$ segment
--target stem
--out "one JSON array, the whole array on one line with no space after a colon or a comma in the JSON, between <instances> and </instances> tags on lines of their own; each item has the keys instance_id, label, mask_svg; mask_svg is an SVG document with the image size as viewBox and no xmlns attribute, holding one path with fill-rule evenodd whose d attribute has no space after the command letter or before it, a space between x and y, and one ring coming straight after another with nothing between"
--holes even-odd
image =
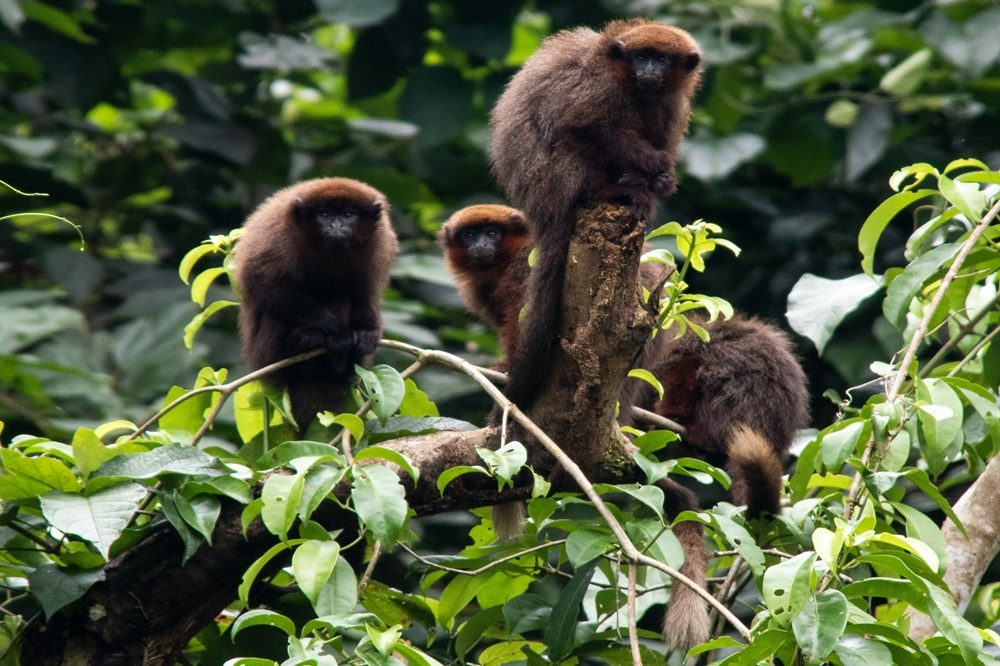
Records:
<instances>
[{"instance_id":1,"label":"stem","mask_svg":"<svg viewBox=\"0 0 1000 666\"><path fill-rule=\"evenodd\" d=\"M554 458L577 484L608 526L623 550L624 555L634 564L643 564L659 570L686 585L709 604L716 608L745 639L749 640L749 629L734 615L717 601L709 592L675 569L641 553L628 537L624 529L577 464L538 426L522 412L517 405L509 401L497 387L491 383L468 362L454 355L435 350L424 350L405 343L394 341L384 341L384 346L458 369L471 378L500 406L504 409Z\"/></svg>"},{"instance_id":2,"label":"stem","mask_svg":"<svg viewBox=\"0 0 1000 666\"><path fill-rule=\"evenodd\" d=\"M637 630L636 589L636 566L630 562L627 568L628 577L627 596L627 606L628 628L629 643L633 666L643 666L639 646Z\"/></svg>"},{"instance_id":3,"label":"stem","mask_svg":"<svg viewBox=\"0 0 1000 666\"><path fill-rule=\"evenodd\" d=\"M953 377L961 368L978 355L983 348L1000 333L1000 325L991 331L978 342L963 359L958 362L947 374L948 377Z\"/></svg>"},{"instance_id":4,"label":"stem","mask_svg":"<svg viewBox=\"0 0 1000 666\"><path fill-rule=\"evenodd\" d=\"M923 367L918 374L918 378L922 379L926 377L933 368L937 366L952 349L966 336L973 331L976 325L990 313L1000 302L1000 292L993 299L965 324L960 327L959 331L946 342Z\"/></svg>"},{"instance_id":5,"label":"stem","mask_svg":"<svg viewBox=\"0 0 1000 666\"><path fill-rule=\"evenodd\" d=\"M538 551L561 545L565 543L568 539L561 539L540 544L521 550L509 555L496 559L485 565L476 569L460 569L439 564L418 554L405 544L400 542L396 544L421 563L440 570L458 574L474 576L486 571L505 562L519 558L527 554Z\"/></svg>"}]
</instances>

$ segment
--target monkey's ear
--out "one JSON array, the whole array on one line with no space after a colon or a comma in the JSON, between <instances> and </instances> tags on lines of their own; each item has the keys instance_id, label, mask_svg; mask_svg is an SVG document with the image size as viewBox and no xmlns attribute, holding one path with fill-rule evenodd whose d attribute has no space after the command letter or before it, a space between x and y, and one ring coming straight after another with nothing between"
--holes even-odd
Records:
<instances>
[{"instance_id":1,"label":"monkey's ear","mask_svg":"<svg viewBox=\"0 0 1000 666\"><path fill-rule=\"evenodd\" d=\"M701 61L701 54L697 52L692 52L683 57L682 61L684 69L689 72L694 70L698 66Z\"/></svg>"},{"instance_id":2,"label":"monkey's ear","mask_svg":"<svg viewBox=\"0 0 1000 666\"><path fill-rule=\"evenodd\" d=\"M620 40L614 40L611 45L608 52L609 57L614 60L624 59L625 55L625 44Z\"/></svg>"},{"instance_id":3,"label":"monkey's ear","mask_svg":"<svg viewBox=\"0 0 1000 666\"><path fill-rule=\"evenodd\" d=\"M380 217L383 210L383 206L381 201L376 200L370 205L370 210L372 217L376 219Z\"/></svg>"},{"instance_id":4,"label":"monkey's ear","mask_svg":"<svg viewBox=\"0 0 1000 666\"><path fill-rule=\"evenodd\" d=\"M512 227L519 232L523 232L527 231L526 223L523 216L520 212L512 212L509 217L509 221Z\"/></svg>"}]
</instances>

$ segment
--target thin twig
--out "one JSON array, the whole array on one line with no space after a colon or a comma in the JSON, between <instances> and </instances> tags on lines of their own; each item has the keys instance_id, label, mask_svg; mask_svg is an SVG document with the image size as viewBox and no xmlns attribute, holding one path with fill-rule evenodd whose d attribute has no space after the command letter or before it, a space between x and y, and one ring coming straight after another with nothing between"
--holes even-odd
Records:
<instances>
[{"instance_id":1,"label":"thin twig","mask_svg":"<svg viewBox=\"0 0 1000 666\"><path fill-rule=\"evenodd\" d=\"M750 630L733 614L719 603L710 593L681 572L640 552L632 542L621 525L580 468L542 429L523 413L517 405L509 401L497 387L490 382L468 362L458 356L435 350L424 350L405 343L394 341L384 341L383 346L405 352L459 370L474 380L494 401L511 415L562 467L577 484L608 526L623 550L624 555L633 563L643 564L659 570L686 585L726 617L730 623L745 639L749 640Z\"/></svg>"},{"instance_id":2,"label":"thin twig","mask_svg":"<svg viewBox=\"0 0 1000 666\"><path fill-rule=\"evenodd\" d=\"M979 354L984 347L1000 333L1000 326L998 326L976 343L976 344L963 359L962 359L948 372L947 376L952 377L956 375L958 371Z\"/></svg>"},{"instance_id":3,"label":"thin twig","mask_svg":"<svg viewBox=\"0 0 1000 666\"><path fill-rule=\"evenodd\" d=\"M990 302L982 308L966 323L962 325L955 335L951 336L946 342L924 365L918 374L918 378L922 379L926 377L933 368L937 366L958 343L967 335L972 332L976 325L992 311L1000 302L1000 293L998 293Z\"/></svg>"},{"instance_id":4,"label":"thin twig","mask_svg":"<svg viewBox=\"0 0 1000 666\"><path fill-rule=\"evenodd\" d=\"M358 584L358 590L359 594L364 590L368 583L373 572L375 566L381 555L382 552L381 541L375 541L371 557L364 573Z\"/></svg>"},{"instance_id":5,"label":"thin twig","mask_svg":"<svg viewBox=\"0 0 1000 666\"><path fill-rule=\"evenodd\" d=\"M632 406L630 411L637 421L644 422L657 427L675 432L683 436L686 432L685 427L678 423L668 418L651 411L636 406Z\"/></svg>"},{"instance_id":6,"label":"thin twig","mask_svg":"<svg viewBox=\"0 0 1000 666\"><path fill-rule=\"evenodd\" d=\"M636 594L636 565L631 563L627 567L628 580L627 593L627 609L629 642L633 666L643 666L639 647L637 623Z\"/></svg>"},{"instance_id":7,"label":"thin twig","mask_svg":"<svg viewBox=\"0 0 1000 666\"><path fill-rule=\"evenodd\" d=\"M60 546L59 542L47 534L44 538L35 534L30 530L12 521L6 525L14 532L40 546L46 552L50 554L55 554L59 552Z\"/></svg>"},{"instance_id":8,"label":"thin twig","mask_svg":"<svg viewBox=\"0 0 1000 666\"><path fill-rule=\"evenodd\" d=\"M512 554L496 559L485 565L476 569L460 569L439 564L420 555L406 545L402 543L397 544L418 561L426 565L440 570L458 574L474 576L484 572L503 563L537 551L564 544L568 540L564 539L549 541L526 549L520 550Z\"/></svg>"},{"instance_id":9,"label":"thin twig","mask_svg":"<svg viewBox=\"0 0 1000 666\"><path fill-rule=\"evenodd\" d=\"M127 442L136 439L148 429L163 416L187 400L202 393L215 392L221 393L226 397L238 388L255 380L268 375L278 370L322 354L324 350L318 349L279 361L249 373L229 383L196 388L183 394L162 408L142 424L137 430L123 441Z\"/></svg>"},{"instance_id":10,"label":"thin twig","mask_svg":"<svg viewBox=\"0 0 1000 666\"><path fill-rule=\"evenodd\" d=\"M951 265L943 278L930 302L926 307L923 315L912 337L886 396L886 402L890 404L894 403L913 362L919 347L923 341L932 320L946 294L948 288L957 275L959 270L978 240L1000 212L1000 200L998 200L976 225L960 249ZM850 519L856 506L862 483L860 474L855 474L845 504L844 518ZM867 442L861 458L861 466L868 468L876 445L874 437Z\"/></svg>"}]
</instances>

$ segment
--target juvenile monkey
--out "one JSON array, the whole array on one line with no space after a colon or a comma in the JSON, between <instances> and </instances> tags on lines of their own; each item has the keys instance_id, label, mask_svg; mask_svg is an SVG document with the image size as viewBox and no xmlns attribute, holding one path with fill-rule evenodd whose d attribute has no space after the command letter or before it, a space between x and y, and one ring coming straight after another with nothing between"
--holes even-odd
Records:
<instances>
[{"instance_id":1,"label":"juvenile monkey","mask_svg":"<svg viewBox=\"0 0 1000 666\"><path fill-rule=\"evenodd\" d=\"M389 205L384 195L366 184L348 178L318 178L282 189L263 202L244 224L245 232L234 250L237 283L242 299L239 326L242 351L251 370L315 349L324 349L327 353L282 369L270 377L289 391L294 419L303 431L318 411L337 408L348 392L356 364L367 365L382 335L380 301L398 245L389 217Z\"/></svg>"},{"instance_id":2,"label":"juvenile monkey","mask_svg":"<svg viewBox=\"0 0 1000 666\"><path fill-rule=\"evenodd\" d=\"M678 147L688 125L691 99L699 83L701 54L696 42L682 29L643 20L610 22L601 33L585 28L564 31L549 37L511 80L492 112L491 158L495 174L513 204L523 210L540 255L529 284L531 313L521 330L517 351L510 360L510 381L504 393L523 409L530 406L543 382L560 321L562 289L569 243L575 224L575 209L580 203L598 200L626 202L640 219L652 215L655 195L672 193L675 188L674 166Z\"/></svg>"},{"instance_id":3,"label":"juvenile monkey","mask_svg":"<svg viewBox=\"0 0 1000 666\"><path fill-rule=\"evenodd\" d=\"M519 314L524 300L524 291L530 272L528 257L532 246L523 214L515 209L502 205L484 204L467 207L456 212L441 227L438 236L449 269L456 278L460 295L468 310L497 330L506 360L510 358L516 350Z\"/></svg>"}]
</instances>

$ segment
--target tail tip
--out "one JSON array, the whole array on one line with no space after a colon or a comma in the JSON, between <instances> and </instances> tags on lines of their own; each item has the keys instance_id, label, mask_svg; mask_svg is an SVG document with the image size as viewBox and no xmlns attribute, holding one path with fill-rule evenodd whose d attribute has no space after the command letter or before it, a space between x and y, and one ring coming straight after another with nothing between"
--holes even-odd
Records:
<instances>
[{"instance_id":1,"label":"tail tip","mask_svg":"<svg viewBox=\"0 0 1000 666\"><path fill-rule=\"evenodd\" d=\"M706 642L710 636L710 620L706 602L695 592L683 584L675 583L675 590L664 617L662 635L668 650L682 649L687 650L696 645Z\"/></svg>"}]
</instances>

